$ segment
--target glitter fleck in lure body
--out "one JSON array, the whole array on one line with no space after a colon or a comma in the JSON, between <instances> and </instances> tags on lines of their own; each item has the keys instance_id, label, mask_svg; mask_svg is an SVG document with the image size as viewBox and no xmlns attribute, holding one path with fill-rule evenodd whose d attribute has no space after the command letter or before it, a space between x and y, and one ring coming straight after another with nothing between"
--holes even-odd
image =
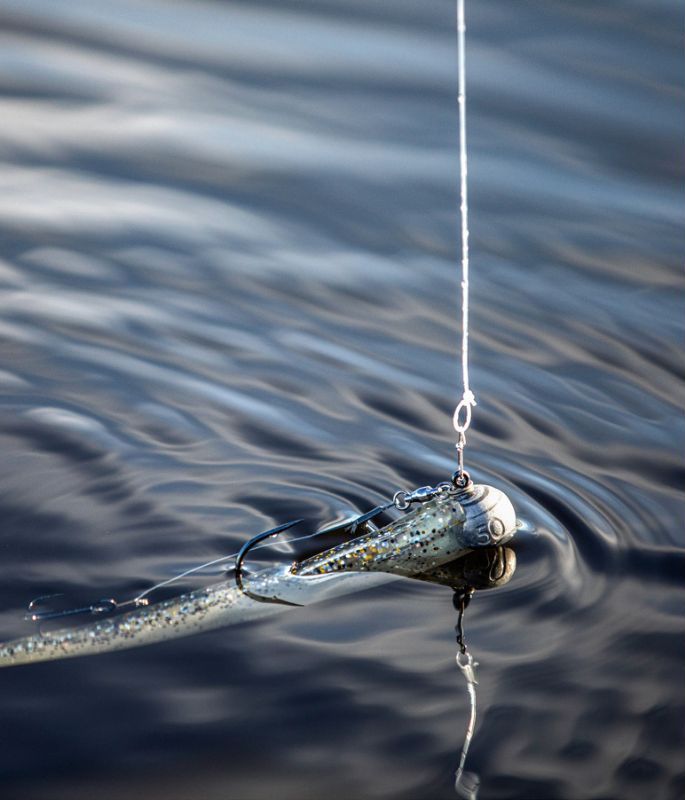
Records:
<instances>
[{"instance_id":1,"label":"glitter fleck in lure body","mask_svg":"<svg viewBox=\"0 0 685 800\"><path fill-rule=\"evenodd\" d=\"M299 605L369 587L370 581L361 580L360 572L409 576L425 573L451 561L473 549L503 544L514 536L516 528L515 513L508 498L500 491L489 486L471 485L459 493L438 495L391 523L291 566L261 570L249 578L250 597L231 582L226 581L149 606L76 628L67 628L43 635L37 634L0 645L0 667L93 654L135 647L180 637L270 615L283 610L288 606L258 602L253 595L278 596Z\"/></svg>"}]
</instances>

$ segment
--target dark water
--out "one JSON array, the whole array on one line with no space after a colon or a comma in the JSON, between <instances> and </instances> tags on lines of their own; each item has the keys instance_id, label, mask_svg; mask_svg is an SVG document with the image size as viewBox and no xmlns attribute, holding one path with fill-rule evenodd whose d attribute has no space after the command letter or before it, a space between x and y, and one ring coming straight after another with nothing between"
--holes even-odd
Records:
<instances>
[{"instance_id":1,"label":"dark water","mask_svg":"<svg viewBox=\"0 0 685 800\"><path fill-rule=\"evenodd\" d=\"M41 592L125 597L200 561L231 552L247 535L298 515L318 523L368 508L397 489L443 479L454 469L450 417L458 394L456 68L451 2L320 0L245 2L2 0L0 63L1 496L0 635L4 639L31 631L21 609ZM582 1L469 2L470 176L472 223L472 381L479 400L467 461L475 478L508 489L523 523L512 584L474 599L467 622L470 645L480 663L479 719L468 766L482 776L481 800L665 800L685 797L685 756L682 349L683 174L682 7L676 0ZM454 661L454 614L448 589L409 581L400 582L276 618L140 650L0 672L1 796L10 799L312 800L449 798L469 706Z\"/></svg>"}]
</instances>

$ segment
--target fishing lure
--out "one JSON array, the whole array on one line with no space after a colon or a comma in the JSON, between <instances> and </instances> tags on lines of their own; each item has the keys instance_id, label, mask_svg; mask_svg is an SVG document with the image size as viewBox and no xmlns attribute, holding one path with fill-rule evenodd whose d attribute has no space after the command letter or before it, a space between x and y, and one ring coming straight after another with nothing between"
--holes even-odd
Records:
<instances>
[{"instance_id":1,"label":"fishing lure","mask_svg":"<svg viewBox=\"0 0 685 800\"><path fill-rule=\"evenodd\" d=\"M302 605L365 588L375 583L370 578L389 574L447 583L451 580L443 567L471 551L503 544L512 538L516 529L515 513L509 499L498 489L468 481L464 487L455 482L396 494L392 504L407 511L404 516L381 528L375 528L371 520L390 506L381 506L345 525L350 530L362 528L362 535L294 564L260 570L246 579L243 574L244 557L257 542L280 533L292 524L287 524L254 537L243 548L236 561L236 582L223 582L164 601L79 627L59 630L45 635L37 634L0 645L0 667L114 651L181 637L272 614L288 605ZM105 612L113 607L113 601L104 601L90 610ZM38 613L33 617L40 620L51 616ZM324 531L340 530L338 526Z\"/></svg>"}]
</instances>

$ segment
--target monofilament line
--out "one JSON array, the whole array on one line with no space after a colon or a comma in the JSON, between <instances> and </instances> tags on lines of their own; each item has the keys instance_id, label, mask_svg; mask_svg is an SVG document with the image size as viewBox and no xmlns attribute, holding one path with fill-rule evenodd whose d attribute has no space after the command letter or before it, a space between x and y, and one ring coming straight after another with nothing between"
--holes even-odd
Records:
<instances>
[{"instance_id":1,"label":"monofilament line","mask_svg":"<svg viewBox=\"0 0 685 800\"><path fill-rule=\"evenodd\" d=\"M465 43L465 25L464 0L457 0L458 87L459 128L460 194L461 237L462 299L462 331L461 356L463 391L462 397L454 412L453 421L454 427L459 435L457 445L459 453L459 472L463 472L463 451L466 442L465 433L471 422L472 406L476 405L475 397L470 387L468 353L469 315L469 273L467 167Z\"/></svg>"}]
</instances>

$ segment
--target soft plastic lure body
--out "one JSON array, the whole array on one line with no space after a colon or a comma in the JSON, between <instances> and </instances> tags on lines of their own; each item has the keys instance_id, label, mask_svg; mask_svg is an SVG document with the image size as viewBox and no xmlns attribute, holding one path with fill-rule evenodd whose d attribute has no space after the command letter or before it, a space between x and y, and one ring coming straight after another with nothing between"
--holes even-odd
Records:
<instances>
[{"instance_id":1,"label":"soft plastic lure body","mask_svg":"<svg viewBox=\"0 0 685 800\"><path fill-rule=\"evenodd\" d=\"M515 512L508 498L501 491L485 485L470 485L468 489L451 494L447 493L435 497L391 524L321 553L293 566L292 573L303 576L345 571L380 571L409 577L432 570L458 557L468 550L505 543L514 534L516 526Z\"/></svg>"},{"instance_id":2,"label":"soft plastic lure body","mask_svg":"<svg viewBox=\"0 0 685 800\"><path fill-rule=\"evenodd\" d=\"M93 654L135 647L189 635L236 623L268 616L283 610L288 606L259 602L254 596L276 596L300 605L366 588L377 581L371 575L361 576L360 572L409 576L428 573L473 549L502 544L514 535L516 528L515 513L508 498L499 490L483 485L471 486L462 492L437 496L392 523L291 566L262 570L249 577L250 596L233 584L226 581L152 605L76 628L68 628L44 635L37 634L0 645L0 667Z\"/></svg>"}]
</instances>

